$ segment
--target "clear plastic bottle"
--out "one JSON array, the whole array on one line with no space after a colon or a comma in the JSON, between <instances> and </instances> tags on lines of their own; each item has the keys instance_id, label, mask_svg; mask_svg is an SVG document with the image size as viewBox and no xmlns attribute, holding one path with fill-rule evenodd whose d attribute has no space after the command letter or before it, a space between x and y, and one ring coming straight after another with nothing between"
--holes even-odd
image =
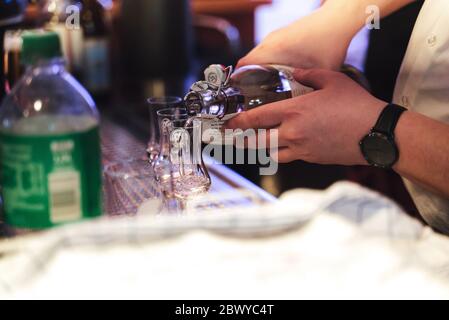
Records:
<instances>
[{"instance_id":1,"label":"clear plastic bottle","mask_svg":"<svg viewBox=\"0 0 449 320\"><path fill-rule=\"evenodd\" d=\"M5 99L0 108L0 157L1 183L3 187L4 211L7 223L15 228L39 229L101 215L101 160L99 132L99 116L93 100L84 88L65 70L59 37L55 32L33 31L23 34L23 44L22 61L28 66L25 74Z\"/></svg>"}]
</instances>

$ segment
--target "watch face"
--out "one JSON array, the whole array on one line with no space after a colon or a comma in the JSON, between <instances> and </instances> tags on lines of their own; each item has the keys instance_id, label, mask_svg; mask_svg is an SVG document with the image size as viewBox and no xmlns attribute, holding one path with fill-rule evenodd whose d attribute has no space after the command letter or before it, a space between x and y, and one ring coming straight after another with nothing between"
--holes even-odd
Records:
<instances>
[{"instance_id":1,"label":"watch face","mask_svg":"<svg viewBox=\"0 0 449 320\"><path fill-rule=\"evenodd\" d=\"M365 158L369 164L379 167L385 168L389 168L393 166L396 162L398 158L398 151L396 146L394 142L388 136L381 133L372 133L366 137L362 140L361 145L362 152Z\"/></svg>"}]
</instances>

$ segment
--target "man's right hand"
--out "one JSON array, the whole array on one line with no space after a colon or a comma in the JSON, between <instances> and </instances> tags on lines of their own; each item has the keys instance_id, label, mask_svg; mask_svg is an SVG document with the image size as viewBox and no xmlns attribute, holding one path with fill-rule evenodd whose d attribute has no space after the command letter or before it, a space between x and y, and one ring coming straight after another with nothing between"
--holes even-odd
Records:
<instances>
[{"instance_id":1,"label":"man's right hand","mask_svg":"<svg viewBox=\"0 0 449 320\"><path fill-rule=\"evenodd\" d=\"M253 64L274 64L285 65L298 68L322 68L326 69L339 70L345 59L347 50L354 33L344 26L345 22L338 18L338 12L332 12L323 7L315 12L288 26L272 33L267 37L254 49L246 56L239 61L237 67Z\"/></svg>"},{"instance_id":2,"label":"man's right hand","mask_svg":"<svg viewBox=\"0 0 449 320\"><path fill-rule=\"evenodd\" d=\"M365 24L369 15L366 10L368 6L376 5L383 17L416 0L326 0L320 8L310 15L286 27L272 33L247 55L239 61L237 67L252 64L277 64L300 68L317 68L339 70L345 59L348 48L352 39Z\"/></svg>"}]
</instances>

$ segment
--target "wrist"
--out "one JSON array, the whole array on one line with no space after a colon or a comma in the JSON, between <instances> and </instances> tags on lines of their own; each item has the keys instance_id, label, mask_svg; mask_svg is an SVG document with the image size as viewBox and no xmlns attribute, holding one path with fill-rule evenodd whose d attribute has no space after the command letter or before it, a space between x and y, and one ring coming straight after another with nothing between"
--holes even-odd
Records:
<instances>
[{"instance_id":1,"label":"wrist","mask_svg":"<svg viewBox=\"0 0 449 320\"><path fill-rule=\"evenodd\" d=\"M357 134L354 138L356 151L354 161L354 165L368 166L369 164L361 151L360 144L364 137L370 133L383 110L388 103L378 99L374 99L369 105L362 108L364 114L360 116L359 126L358 127L359 129L353 131Z\"/></svg>"},{"instance_id":2,"label":"wrist","mask_svg":"<svg viewBox=\"0 0 449 320\"><path fill-rule=\"evenodd\" d=\"M396 142L400 151L400 156L398 162L394 165L393 169L399 173L406 172L407 164L411 163L411 159L416 159L416 155L412 155L409 151L411 146L413 149L413 142L411 145L410 142L411 141L417 142L420 136L415 134L418 128L417 123L420 123L419 118L423 116L416 113L409 111L402 116L397 125L395 134L396 138Z\"/></svg>"},{"instance_id":3,"label":"wrist","mask_svg":"<svg viewBox=\"0 0 449 320\"><path fill-rule=\"evenodd\" d=\"M388 104L383 108L377 121L369 134L364 137L360 142L360 150L366 160L366 162L372 166L387 169L392 169L398 162L400 158L400 152L398 146L396 134L398 124L400 119L407 109L397 105L392 104Z\"/></svg>"}]
</instances>

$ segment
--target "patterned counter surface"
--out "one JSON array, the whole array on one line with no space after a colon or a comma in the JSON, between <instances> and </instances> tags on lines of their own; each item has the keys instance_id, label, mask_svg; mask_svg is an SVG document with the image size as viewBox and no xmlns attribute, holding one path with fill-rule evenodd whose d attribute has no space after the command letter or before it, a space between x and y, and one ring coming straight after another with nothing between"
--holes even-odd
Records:
<instances>
[{"instance_id":1,"label":"patterned counter surface","mask_svg":"<svg viewBox=\"0 0 449 320\"><path fill-rule=\"evenodd\" d=\"M137 158L145 156L145 144L140 141L135 137L126 129L108 120L104 120L102 124L101 132L103 163L106 165L112 162L121 161L132 158ZM209 171L212 181L212 188L211 192L226 192L238 189L243 189L252 192L264 202L274 202L276 198L265 191L223 165L215 163L211 158L204 159Z\"/></svg>"}]
</instances>

